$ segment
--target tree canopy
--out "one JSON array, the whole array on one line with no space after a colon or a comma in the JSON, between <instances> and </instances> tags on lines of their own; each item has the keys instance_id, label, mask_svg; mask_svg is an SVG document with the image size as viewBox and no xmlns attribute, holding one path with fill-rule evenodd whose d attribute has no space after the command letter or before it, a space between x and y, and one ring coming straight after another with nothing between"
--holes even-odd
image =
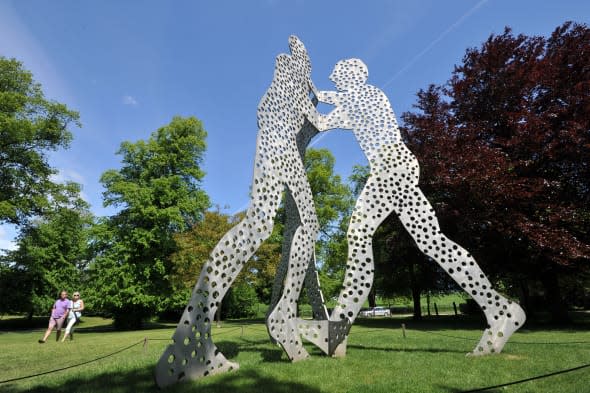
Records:
<instances>
[{"instance_id":1,"label":"tree canopy","mask_svg":"<svg viewBox=\"0 0 590 393\"><path fill-rule=\"evenodd\" d=\"M418 93L417 111L403 114L405 136L410 147L417 155L422 167L421 185L433 199L441 219L485 266L487 271L494 273L526 291L527 280L536 279L543 281L550 298L560 299L557 280L560 274L587 274L590 257L590 187L590 93L590 29L585 25L567 22L555 30L549 38L514 35L508 27L501 35L493 35L479 48L470 48L448 82L441 86L432 85Z\"/></svg>"},{"instance_id":2,"label":"tree canopy","mask_svg":"<svg viewBox=\"0 0 590 393\"><path fill-rule=\"evenodd\" d=\"M17 248L0 258L0 263L3 267L3 271L0 275L0 295L4 299L15 299L14 303L8 300L0 306L0 312L27 312L29 318L36 314L46 314L61 290L69 290L80 289L83 271L87 265L89 256L87 252L88 236L93 219L87 203L79 197L80 187L73 182L60 186L61 193L54 193L43 217L32 220L23 227L17 239Z\"/></svg>"},{"instance_id":3,"label":"tree canopy","mask_svg":"<svg viewBox=\"0 0 590 393\"><path fill-rule=\"evenodd\" d=\"M118 213L101 221L95 230L94 244L96 257L92 265L92 280L95 290L95 302L101 307L113 313L120 327L136 327L143 318L165 307L165 299L173 293L169 278L171 271L170 257L178 249L173 235L184 231L202 219L204 212L209 206L209 198L199 186L204 174L200 167L206 147L206 132L199 121L193 117L186 118L176 117L170 123L154 132L147 141L123 142L118 154L122 156L122 167L118 170L107 170L100 179L106 190L104 194L104 205L121 208Z\"/></svg>"},{"instance_id":4,"label":"tree canopy","mask_svg":"<svg viewBox=\"0 0 590 393\"><path fill-rule=\"evenodd\" d=\"M34 81L31 73L23 68L22 62L12 59L7 59L0 56L0 223L21 224L31 217L41 214L49 205L48 196L56 186L51 180L51 176L57 171L48 164L47 152L67 147L73 136L67 127L71 124L80 125L78 113L70 110L63 104L45 99L40 85Z\"/></svg>"}]
</instances>

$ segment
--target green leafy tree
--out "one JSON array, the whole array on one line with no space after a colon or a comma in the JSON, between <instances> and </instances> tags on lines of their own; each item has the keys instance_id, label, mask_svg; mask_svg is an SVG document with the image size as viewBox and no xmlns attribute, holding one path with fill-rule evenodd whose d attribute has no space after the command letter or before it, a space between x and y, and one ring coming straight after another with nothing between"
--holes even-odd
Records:
<instances>
[{"instance_id":1,"label":"green leafy tree","mask_svg":"<svg viewBox=\"0 0 590 393\"><path fill-rule=\"evenodd\" d=\"M93 220L87 203L79 197L80 186L74 183L59 186L59 192L48 199L50 204L46 209L43 217L33 220L26 224L17 238L17 248L7 253L0 262L2 266L0 273L0 296L4 299L15 299L15 301L2 302L0 312L26 312L30 318L35 314L46 314L60 291L64 289L72 291L81 288L81 273L86 266L88 257L88 233Z\"/></svg>"},{"instance_id":2,"label":"green leafy tree","mask_svg":"<svg viewBox=\"0 0 590 393\"><path fill-rule=\"evenodd\" d=\"M201 272L203 266L215 246L226 232L237 222L236 218L220 212L218 208L214 211L206 211L202 220L197 222L188 230L173 235L177 247L175 252L170 256L171 268L169 277L173 290L172 295L166 299L167 311L162 316L169 319L177 319L188 302L192 290ZM238 281L244 275L240 274Z\"/></svg>"},{"instance_id":3,"label":"green leafy tree","mask_svg":"<svg viewBox=\"0 0 590 393\"><path fill-rule=\"evenodd\" d=\"M48 164L47 152L67 147L73 136L67 127L72 123L79 125L79 113L69 110L65 105L45 99L40 85L34 81L31 73L23 68L22 62L0 56L0 223L22 224L29 218L42 214L46 208L51 208L48 196L55 192L56 185L51 181L51 176L57 172Z\"/></svg>"},{"instance_id":4,"label":"green leafy tree","mask_svg":"<svg viewBox=\"0 0 590 393\"><path fill-rule=\"evenodd\" d=\"M242 281L234 283L223 300L223 304L221 310L222 317L234 319L243 318L250 318L255 316L257 311L256 307L258 303L258 298L255 289L246 282Z\"/></svg>"},{"instance_id":5,"label":"green leafy tree","mask_svg":"<svg viewBox=\"0 0 590 393\"><path fill-rule=\"evenodd\" d=\"M334 237L338 236L340 221L350 208L351 202L351 194L347 185L343 183L339 175L334 173L335 158L328 149L306 149L304 160L304 165L312 193L320 230L319 238L316 247L317 262L319 266L323 265L326 255L324 251L331 243ZM276 216L272 234L259 248L249 263L245 276L246 281L252 283L261 301L266 303L270 301L273 284L281 257L282 248L284 240L283 235L286 217L283 201ZM335 284L331 273L320 273L320 278L322 285ZM322 287L325 297L327 292Z\"/></svg>"},{"instance_id":6,"label":"green leafy tree","mask_svg":"<svg viewBox=\"0 0 590 393\"><path fill-rule=\"evenodd\" d=\"M174 236L179 249L172 256L173 267L171 277L175 285L185 288L183 296L188 296L200 273L201 269L209 254L228 229L241 219L242 212L233 217L214 211L205 213L204 220L193 226L189 231ZM340 219L350 208L351 198L349 189L334 172L334 158L328 150L324 149L319 150L309 149L305 157L305 166L311 187L320 224L321 234L320 242L324 245L330 244L330 240L337 232L335 224L339 224ZM272 287L281 255L282 237L285 218L284 208L281 206L276 216L272 234L259 248L236 279L235 286L248 285L254 289L259 300L266 303L270 301ZM224 309L234 303L224 300L221 314L226 315ZM227 315L236 315L229 309ZM342 285L341 279L336 288ZM227 299L234 295L228 294ZM323 251L323 246L317 248Z\"/></svg>"},{"instance_id":7,"label":"green leafy tree","mask_svg":"<svg viewBox=\"0 0 590 393\"><path fill-rule=\"evenodd\" d=\"M208 195L199 187L204 174L200 167L206 147L206 132L199 121L193 117L186 118L174 117L171 123L155 131L147 141L123 142L118 154L122 156L122 167L118 170L108 170L101 176L101 181L106 190L104 194L104 205L120 208L118 213L100 221L95 231L93 249L96 256L91 267L91 278L95 288L93 299L97 306L113 314L116 326L122 328L138 327L144 319L170 306L168 299L174 291L170 276L173 272L170 260L177 247L174 235L183 232L202 219L204 212L209 206Z\"/></svg>"},{"instance_id":8,"label":"green leafy tree","mask_svg":"<svg viewBox=\"0 0 590 393\"><path fill-rule=\"evenodd\" d=\"M202 267L209 257L210 253L225 233L235 225L236 220L228 215L217 211L206 211L202 220L196 223L188 230L184 232L174 234L174 239L177 245L177 250L171 255L172 267L170 278L173 284L177 287L192 288L196 282L201 272Z\"/></svg>"}]
</instances>

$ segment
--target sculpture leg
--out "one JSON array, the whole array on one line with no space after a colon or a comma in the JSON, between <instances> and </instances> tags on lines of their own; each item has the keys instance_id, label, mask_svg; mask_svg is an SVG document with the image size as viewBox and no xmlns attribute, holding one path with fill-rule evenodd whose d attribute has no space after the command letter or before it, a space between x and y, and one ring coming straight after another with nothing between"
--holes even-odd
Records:
<instances>
[{"instance_id":1,"label":"sculpture leg","mask_svg":"<svg viewBox=\"0 0 590 393\"><path fill-rule=\"evenodd\" d=\"M294 361L300 360L309 356L302 344L298 326L297 311L297 304L303 284L310 259L313 257L315 241L319 230L312 197L301 162L294 159L289 167L293 173L288 179L288 186L296 203L300 218L300 224L295 231L290 249L288 264L283 286L283 292L278 302L267 318L267 327L270 335L285 351L290 359Z\"/></svg>"},{"instance_id":2,"label":"sculpture leg","mask_svg":"<svg viewBox=\"0 0 590 393\"><path fill-rule=\"evenodd\" d=\"M398 212L401 222L411 235L422 252L434 260L476 301L483 311L489 325L472 354L479 355L501 352L505 344L513 333L522 326L526 318L525 313L519 305L507 299L493 289L491 284L472 256L463 248L446 237L441 231L433 209L417 185L411 192L412 198L412 204L403 208Z\"/></svg>"},{"instance_id":3,"label":"sculpture leg","mask_svg":"<svg viewBox=\"0 0 590 393\"><path fill-rule=\"evenodd\" d=\"M310 303L312 307L313 317L313 321L301 319L297 320L298 329L303 337L317 346L328 355L328 343L327 339L328 331L328 315L320 285L315 262L315 253L312 251L307 267L304 283ZM291 190L287 189L284 200L285 214L286 219L283 232L283 239L281 260L277 269L271 297L271 301L268 312L266 316L267 326L269 316L279 302L283 292L283 286L289 265L290 251L293 244L293 237L296 230L301 224L301 219L296 202L293 197ZM302 179L302 184L307 184L306 179ZM275 344L276 342L271 335L271 339Z\"/></svg>"},{"instance_id":4,"label":"sculpture leg","mask_svg":"<svg viewBox=\"0 0 590 393\"><path fill-rule=\"evenodd\" d=\"M243 267L260 245L271 234L274 217L281 193L267 198L273 203L262 205L254 205L248 210L246 218L224 235L212 252L209 259L203 267L199 279L194 288L191 298L173 335L174 344L168 346L156 365L156 382L161 388L185 379L194 379L239 368L236 363L229 362L213 343L211 333L211 325L216 311L229 288Z\"/></svg>"},{"instance_id":5,"label":"sculpture leg","mask_svg":"<svg viewBox=\"0 0 590 393\"><path fill-rule=\"evenodd\" d=\"M330 319L334 321L346 318L353 322L366 298L373 281L373 266L371 246L372 236L375 230L393 209L422 252L433 259L450 274L453 279L474 298L484 312L489 326L472 354L484 354L501 351L507 340L525 321L525 314L519 305L508 300L491 288L491 284L473 258L468 252L442 234L434 211L426 198L418 187L419 168L416 160L404 145L394 145L383 148L379 159L372 162L372 172L357 202L349 230L349 257L343 290L340 295L338 306L334 310ZM339 357L345 355L346 341L345 337L343 342L336 347L334 354Z\"/></svg>"},{"instance_id":6,"label":"sculpture leg","mask_svg":"<svg viewBox=\"0 0 590 393\"><path fill-rule=\"evenodd\" d=\"M372 237L378 227L389 214L392 208L391 203L383 205L380 201L382 197L386 197L393 192L391 188L382 188L383 195L375 193L373 184L375 176L371 174L355 205L347 233L348 247L348 256L343 287L339 295L338 302L329 318L331 322L348 321L348 329L338 334L332 334L330 338L330 354L339 357L345 357L348 331L358 314L370 292L374 277L374 265L372 245Z\"/></svg>"}]
</instances>

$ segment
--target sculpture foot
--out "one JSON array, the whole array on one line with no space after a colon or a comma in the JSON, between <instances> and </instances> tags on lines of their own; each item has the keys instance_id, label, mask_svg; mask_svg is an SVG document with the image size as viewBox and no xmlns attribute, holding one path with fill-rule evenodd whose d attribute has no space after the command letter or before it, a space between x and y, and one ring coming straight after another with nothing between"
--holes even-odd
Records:
<instances>
[{"instance_id":1,"label":"sculpture foot","mask_svg":"<svg viewBox=\"0 0 590 393\"><path fill-rule=\"evenodd\" d=\"M514 332L520 328L524 323L526 319L526 315L520 306L516 303L510 302L503 315L484 331L483 335L475 349L466 355L471 356L480 356L495 353L500 353L506 343Z\"/></svg>"},{"instance_id":2,"label":"sculpture foot","mask_svg":"<svg viewBox=\"0 0 590 393\"><path fill-rule=\"evenodd\" d=\"M344 357L346 354L346 346L348 335L352 326L352 322L347 318L342 320L336 321L330 321L329 326L329 355L337 357Z\"/></svg>"},{"instance_id":3,"label":"sculpture foot","mask_svg":"<svg viewBox=\"0 0 590 393\"><path fill-rule=\"evenodd\" d=\"M344 357L346 356L348 335L334 348L334 349L331 354L332 357L339 358Z\"/></svg>"},{"instance_id":4,"label":"sculpture foot","mask_svg":"<svg viewBox=\"0 0 590 393\"><path fill-rule=\"evenodd\" d=\"M298 329L302 337L315 345L327 355L329 355L329 320L306 320L299 318L296 320Z\"/></svg>"},{"instance_id":5,"label":"sculpture foot","mask_svg":"<svg viewBox=\"0 0 590 393\"><path fill-rule=\"evenodd\" d=\"M294 362L306 359L310 356L303 346L301 340L300 335L295 318L288 318L278 305L269 316L267 323L267 328L271 337L277 344L283 348L290 360Z\"/></svg>"},{"instance_id":6,"label":"sculpture foot","mask_svg":"<svg viewBox=\"0 0 590 393\"><path fill-rule=\"evenodd\" d=\"M228 361L222 353L211 343L206 350L204 345L196 348L188 348L189 353L184 350L180 351L173 345L168 346L157 363L155 376L156 384L161 388L183 381L196 379L210 375L218 374L239 369L238 363Z\"/></svg>"}]
</instances>

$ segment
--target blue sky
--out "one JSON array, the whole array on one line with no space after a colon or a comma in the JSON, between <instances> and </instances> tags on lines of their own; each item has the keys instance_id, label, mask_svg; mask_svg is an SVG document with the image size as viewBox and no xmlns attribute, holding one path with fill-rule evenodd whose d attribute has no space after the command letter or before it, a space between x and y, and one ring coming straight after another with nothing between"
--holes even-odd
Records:
<instances>
[{"instance_id":1,"label":"blue sky","mask_svg":"<svg viewBox=\"0 0 590 393\"><path fill-rule=\"evenodd\" d=\"M121 142L147 139L152 131L168 123L174 115L195 116L201 120L209 134L204 169L207 173L203 186L213 202L233 213L247 207L256 135L256 107L272 77L275 55L288 51L287 38L294 33L305 43L312 61L312 76L319 89L334 89L327 77L338 60L353 57L362 58L369 67L369 82L385 90L397 115L411 109L417 91L431 83L442 83L448 79L455 64L460 63L466 48L478 46L491 34L501 34L505 26L511 26L516 34L547 35L566 20L590 23L590 0L515 1L511 0L328 1L314 0L206 1L127 1L31 0L23 1L1 0L0 5L0 55L20 59L42 85L47 97L59 101L80 112L82 128L73 128L74 140L70 149L51 154L51 164L60 170L59 179L76 181L83 185L83 195L96 215L109 215L114 211L102 207L102 188L98 180L104 170L120 167L120 157L115 154ZM336 170L346 178L353 164L366 162L351 133L337 130L323 136L313 146L330 148L336 157ZM0 248L9 248L15 232L11 226L0 226Z\"/></svg>"}]
</instances>

